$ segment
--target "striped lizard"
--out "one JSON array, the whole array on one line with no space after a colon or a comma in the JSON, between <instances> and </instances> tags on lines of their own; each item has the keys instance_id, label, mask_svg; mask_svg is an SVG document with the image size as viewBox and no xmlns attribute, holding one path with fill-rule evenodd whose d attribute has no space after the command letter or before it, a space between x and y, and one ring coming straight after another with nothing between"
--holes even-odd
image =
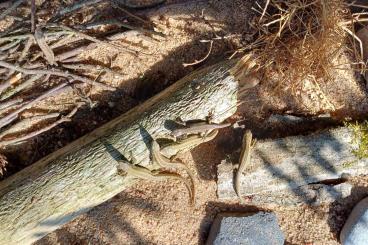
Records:
<instances>
[{"instance_id":1,"label":"striped lizard","mask_svg":"<svg viewBox=\"0 0 368 245\"><path fill-rule=\"evenodd\" d=\"M256 140L252 138L252 134L250 130L246 130L246 131L243 137L242 144L242 151L240 157L239 165L238 170L235 177L235 190L240 200L243 201L241 196L240 189L240 179L246 167L249 166L250 162L251 154L252 149L254 148L256 144Z\"/></svg>"},{"instance_id":2,"label":"striped lizard","mask_svg":"<svg viewBox=\"0 0 368 245\"><path fill-rule=\"evenodd\" d=\"M190 135L194 134L198 134L202 136L205 136L210 132L216 129L219 129L231 126L231 123L218 124L214 124L205 122L196 122L194 123L186 123L185 127L183 128L174 129L171 133L171 134L174 138L175 139L182 136Z\"/></svg>"},{"instance_id":3,"label":"striped lizard","mask_svg":"<svg viewBox=\"0 0 368 245\"><path fill-rule=\"evenodd\" d=\"M118 170L118 174L122 176L135 178L149 180L157 181L161 181L169 179L175 180L179 180L183 181L190 194L190 196L193 196L192 191L191 185L190 185L189 181L188 181L180 175L176 173L173 173L163 172L159 170L150 170L144 167L138 165L132 164L129 162L124 160L120 160L119 159L117 168Z\"/></svg>"},{"instance_id":4,"label":"striped lizard","mask_svg":"<svg viewBox=\"0 0 368 245\"><path fill-rule=\"evenodd\" d=\"M194 204L195 198L196 185L195 184L195 177L192 171L183 163L176 160L170 159L165 157L160 151L160 147L157 141L153 140L152 145L152 154L153 162L159 165L160 167L165 168L172 168L176 170L180 169L180 168L184 169L187 173L192 183L192 187L189 192L190 192L190 199L192 204ZM186 180L185 178L181 176L184 180Z\"/></svg>"}]
</instances>

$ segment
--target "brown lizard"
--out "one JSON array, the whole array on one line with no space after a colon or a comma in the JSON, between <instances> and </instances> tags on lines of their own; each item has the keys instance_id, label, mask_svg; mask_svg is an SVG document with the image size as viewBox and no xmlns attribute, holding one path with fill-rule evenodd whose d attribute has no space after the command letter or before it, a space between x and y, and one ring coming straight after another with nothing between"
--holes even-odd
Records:
<instances>
[{"instance_id":1,"label":"brown lizard","mask_svg":"<svg viewBox=\"0 0 368 245\"><path fill-rule=\"evenodd\" d=\"M199 135L193 135L189 136L186 138L168 145L167 145L160 150L161 154L167 157L172 156L174 156L184 151L190 150L195 147L202 143L204 143L210 141L216 137L218 133L218 130L214 130L211 132L207 134L205 138Z\"/></svg>"},{"instance_id":2,"label":"brown lizard","mask_svg":"<svg viewBox=\"0 0 368 245\"><path fill-rule=\"evenodd\" d=\"M237 194L241 201L242 201L242 199L240 191L240 180L241 176L244 171L246 166L249 166L250 162L251 154L252 149L255 147L256 141L255 139L252 139L252 134L250 130L246 130L246 131L243 137L242 144L242 150L240 158L238 170L235 177L235 190Z\"/></svg>"},{"instance_id":3,"label":"brown lizard","mask_svg":"<svg viewBox=\"0 0 368 245\"><path fill-rule=\"evenodd\" d=\"M160 151L160 147L157 141L153 140L152 145L152 154L153 162L159 165L160 167L165 168L170 168L179 169L181 168L185 170L190 178L192 183L192 187L190 190L191 203L194 204L195 198L196 185L195 184L195 177L191 170L184 164L180 162L167 158L163 155L162 155ZM187 180L185 178L179 175L183 180Z\"/></svg>"},{"instance_id":4,"label":"brown lizard","mask_svg":"<svg viewBox=\"0 0 368 245\"><path fill-rule=\"evenodd\" d=\"M161 181L169 179L171 179L183 181L190 194L190 196L193 196L192 191L191 185L190 185L189 181L188 181L180 175L176 173L169 173L165 172L165 173L161 172L158 170L154 170L152 171L144 167L137 165L131 164L130 162L123 160L119 160L118 163L117 170L118 168L118 173L119 175L129 177L141 179L157 181Z\"/></svg>"},{"instance_id":5,"label":"brown lizard","mask_svg":"<svg viewBox=\"0 0 368 245\"><path fill-rule=\"evenodd\" d=\"M204 136L213 130L218 129L219 129L231 126L231 123L219 124L213 124L205 122L198 122L196 123L192 123L188 124L187 123L185 128L181 128L175 129L171 132L171 135L175 138L180 137L185 135L198 134L202 136Z\"/></svg>"}]
</instances>

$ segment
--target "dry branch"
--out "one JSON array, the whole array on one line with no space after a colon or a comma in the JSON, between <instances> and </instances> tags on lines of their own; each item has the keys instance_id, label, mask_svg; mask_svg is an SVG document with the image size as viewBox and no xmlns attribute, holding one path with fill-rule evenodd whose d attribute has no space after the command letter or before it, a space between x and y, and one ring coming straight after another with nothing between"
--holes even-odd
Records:
<instances>
[{"instance_id":1,"label":"dry branch","mask_svg":"<svg viewBox=\"0 0 368 245\"><path fill-rule=\"evenodd\" d=\"M0 15L0 20L4 19L5 17L15 10L18 6L24 2L24 0L18 0L14 2L13 5L12 5L3 12Z\"/></svg>"},{"instance_id":2,"label":"dry branch","mask_svg":"<svg viewBox=\"0 0 368 245\"><path fill-rule=\"evenodd\" d=\"M85 0L83 1L79 1L58 11L52 18L50 18L49 22L54 22L59 19L76 11L77 11L82 8L92 5L97 4L105 0Z\"/></svg>"},{"instance_id":3,"label":"dry branch","mask_svg":"<svg viewBox=\"0 0 368 245\"><path fill-rule=\"evenodd\" d=\"M62 123L71 121L71 117L75 114L80 106L77 106L69 113L65 116L51 124L45 127L32 132L28 134L24 135L20 137L17 137L13 139L5 140L1 140L0 144L0 148L3 148L12 145L18 144L22 142L30 139L47 131L57 126Z\"/></svg>"},{"instance_id":4,"label":"dry branch","mask_svg":"<svg viewBox=\"0 0 368 245\"><path fill-rule=\"evenodd\" d=\"M13 135L23 131L26 129L31 127L35 125L40 122L55 118L60 116L60 113L48 113L50 114L38 115L23 119L19 122L13 125L9 128L5 130L0 133L0 139L2 139L7 136L9 135Z\"/></svg>"},{"instance_id":5,"label":"dry branch","mask_svg":"<svg viewBox=\"0 0 368 245\"><path fill-rule=\"evenodd\" d=\"M92 85L94 85L106 90L113 91L116 89L112 87L104 84L81 76L58 70L54 69L55 70L46 70L36 69L30 70L32 69L27 69L17 66L11 64L4 61L0 61L0 66L3 67L20 72L24 74L31 75L49 75L62 77L74 79L74 80L79 81Z\"/></svg>"},{"instance_id":6,"label":"dry branch","mask_svg":"<svg viewBox=\"0 0 368 245\"><path fill-rule=\"evenodd\" d=\"M2 128L7 125L11 123L13 121L18 118L19 114L20 113L27 109L31 108L34 104L50 96L52 96L56 94L57 93L62 91L61 89L68 85L69 84L63 83L47 91L41 95L34 99L30 101L26 104L22 106L16 110L4 117L0 119L0 128Z\"/></svg>"},{"instance_id":7,"label":"dry branch","mask_svg":"<svg viewBox=\"0 0 368 245\"><path fill-rule=\"evenodd\" d=\"M4 92L0 94L0 101L2 101L9 98L10 97L27 88L32 86L38 80L43 76L45 75L39 74L38 75L34 75L30 77L30 78L16 86L14 88L10 88L8 89Z\"/></svg>"}]
</instances>

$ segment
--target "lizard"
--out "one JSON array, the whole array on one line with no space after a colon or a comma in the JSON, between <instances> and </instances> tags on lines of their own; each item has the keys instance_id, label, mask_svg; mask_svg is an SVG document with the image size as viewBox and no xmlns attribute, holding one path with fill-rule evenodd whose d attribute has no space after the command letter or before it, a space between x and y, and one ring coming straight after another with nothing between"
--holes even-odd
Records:
<instances>
[{"instance_id":1,"label":"lizard","mask_svg":"<svg viewBox=\"0 0 368 245\"><path fill-rule=\"evenodd\" d=\"M160 150L161 154L167 157L170 156L174 156L181 152L185 150L189 150L197 146L202 143L204 143L210 141L216 137L218 133L218 130L213 130L213 131L209 133L206 137L202 137L199 135L191 135L186 138L174 143L165 146Z\"/></svg>"},{"instance_id":2,"label":"lizard","mask_svg":"<svg viewBox=\"0 0 368 245\"><path fill-rule=\"evenodd\" d=\"M167 180L168 179L179 180L183 181L190 195L192 200L193 195L191 186L189 182L179 174L175 173L163 172L159 170L161 169L155 170L150 170L142 166L137 165L135 164L131 164L129 161L125 160L117 160L118 164L117 168L118 174L125 177L129 177L148 180L159 181Z\"/></svg>"},{"instance_id":3,"label":"lizard","mask_svg":"<svg viewBox=\"0 0 368 245\"><path fill-rule=\"evenodd\" d=\"M192 187L190 191L191 197L191 202L194 206L195 200L195 191L196 193L195 177L193 173L184 163L170 159L164 156L160 151L160 147L156 140L153 140L152 143L152 149L151 147L152 152L152 156L153 162L159 165L160 167L165 168L170 168L179 169L181 168L185 170L190 178L192 183ZM183 180L187 180L185 178L179 175Z\"/></svg>"},{"instance_id":4,"label":"lizard","mask_svg":"<svg viewBox=\"0 0 368 245\"><path fill-rule=\"evenodd\" d=\"M206 136L207 134L213 130L218 129L219 129L231 126L231 123L218 124L214 124L206 122L197 122L193 123L186 123L186 127L172 130L171 135L175 140L179 137L194 134L198 134L202 136Z\"/></svg>"},{"instance_id":5,"label":"lizard","mask_svg":"<svg viewBox=\"0 0 368 245\"><path fill-rule=\"evenodd\" d=\"M250 162L251 154L252 149L254 148L256 144L256 140L252 138L252 134L250 130L246 130L246 131L243 137L242 144L242 149L240 157L239 165L238 170L235 177L235 190L237 194L237 195L240 199L242 201L240 190L240 178L245 169L246 166L249 166Z\"/></svg>"}]
</instances>

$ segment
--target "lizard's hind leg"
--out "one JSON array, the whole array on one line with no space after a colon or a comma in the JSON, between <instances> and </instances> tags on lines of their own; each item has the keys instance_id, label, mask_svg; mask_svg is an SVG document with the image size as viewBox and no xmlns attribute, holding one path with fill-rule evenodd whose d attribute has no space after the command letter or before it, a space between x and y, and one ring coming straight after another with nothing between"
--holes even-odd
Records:
<instances>
[{"instance_id":1,"label":"lizard's hind leg","mask_svg":"<svg viewBox=\"0 0 368 245\"><path fill-rule=\"evenodd\" d=\"M160 181L169 179L173 179L182 181L185 185L188 190L190 198L190 203L194 205L194 194L192 190L191 185L187 179L176 173L162 172L159 170L152 170L152 171L144 167L137 165L133 165L126 161L119 161L118 170L119 174L123 176L128 177L147 180Z\"/></svg>"},{"instance_id":2,"label":"lizard's hind leg","mask_svg":"<svg viewBox=\"0 0 368 245\"><path fill-rule=\"evenodd\" d=\"M162 155L160 151L160 147L157 141L153 140L152 145L152 152L153 162L157 163L160 167L165 168L172 168L176 170L184 169L188 175L192 183L192 187L191 192L193 196L193 200L195 197L196 187L195 180L195 176L193 172L185 164L178 161L169 159Z\"/></svg>"},{"instance_id":3,"label":"lizard's hind leg","mask_svg":"<svg viewBox=\"0 0 368 245\"><path fill-rule=\"evenodd\" d=\"M166 172L160 172L156 173L153 173L154 178L155 178L158 180L165 180L169 179L178 180L182 181L185 185L188 191L190 198L190 204L193 205L195 204L195 194L193 191L191 183L185 178L179 174L178 173Z\"/></svg>"}]
</instances>

